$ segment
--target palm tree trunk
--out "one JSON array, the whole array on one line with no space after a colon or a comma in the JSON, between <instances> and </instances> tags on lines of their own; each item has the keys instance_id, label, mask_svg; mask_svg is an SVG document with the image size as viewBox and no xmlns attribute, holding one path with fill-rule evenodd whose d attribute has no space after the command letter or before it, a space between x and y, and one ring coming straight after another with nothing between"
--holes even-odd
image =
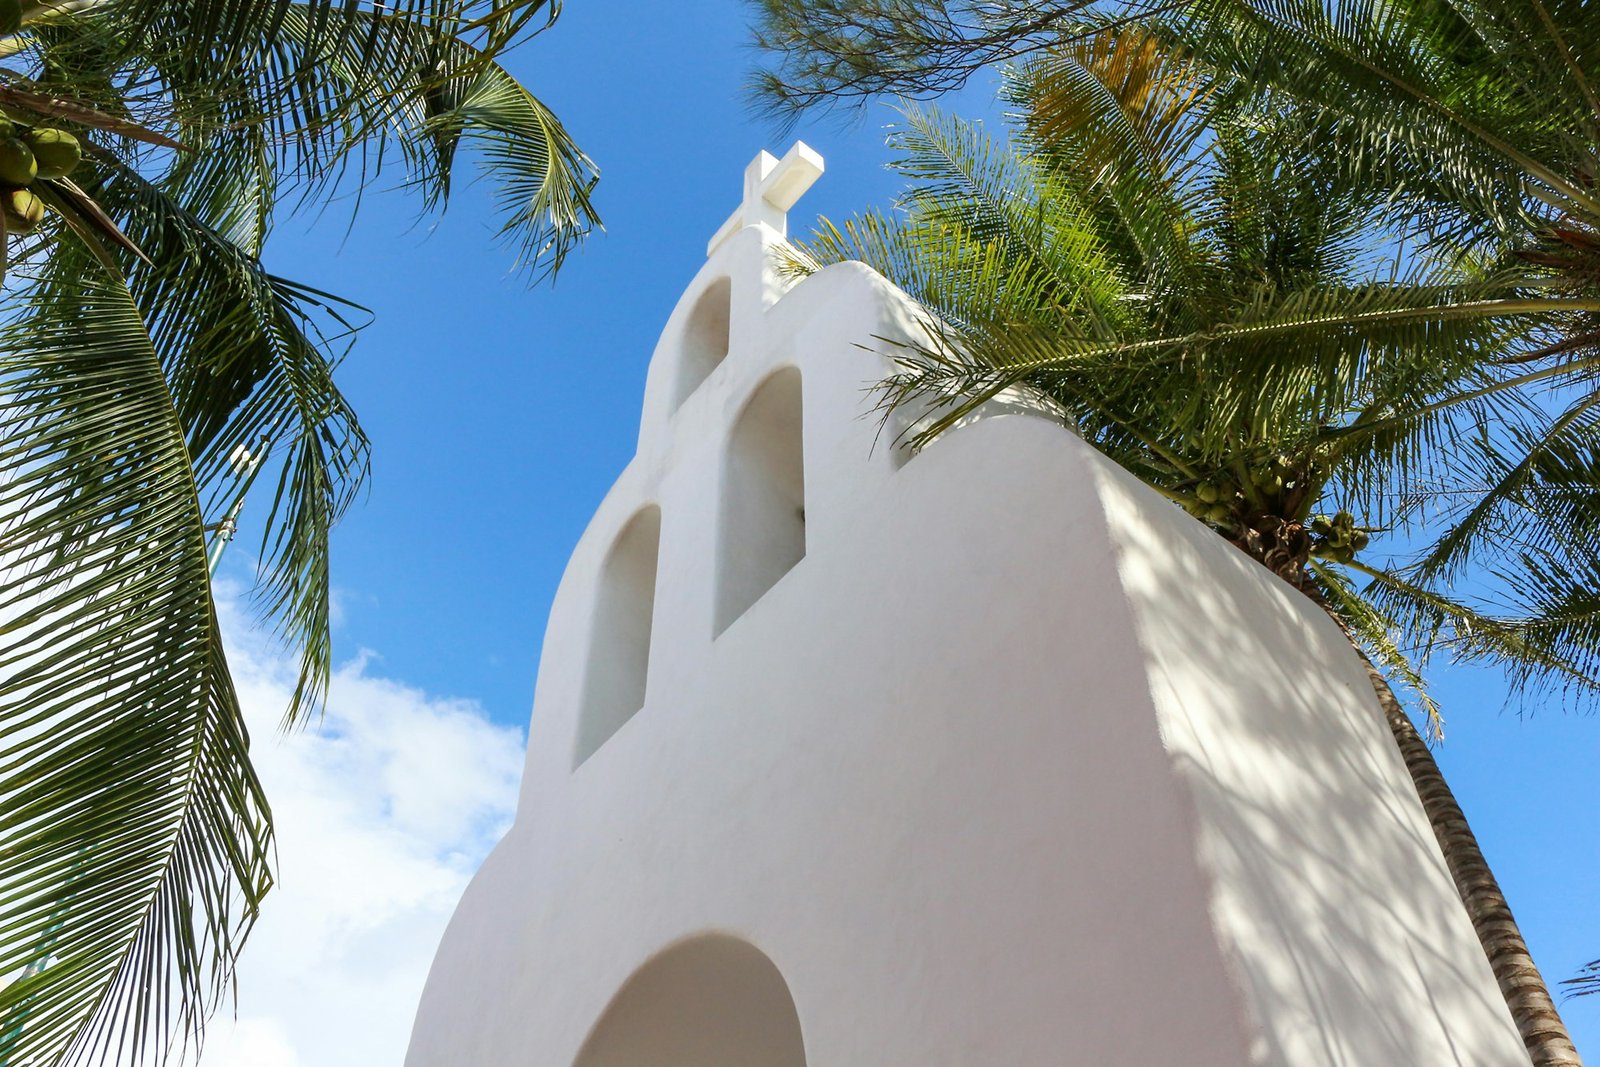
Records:
<instances>
[{"instance_id":1,"label":"palm tree trunk","mask_svg":"<svg viewBox=\"0 0 1600 1067\"><path fill-rule=\"evenodd\" d=\"M1436 837L1452 877L1535 1067L1581 1067L1582 1063L1500 889L1463 814L1432 755L1382 675L1363 654L1366 670Z\"/></svg>"}]
</instances>

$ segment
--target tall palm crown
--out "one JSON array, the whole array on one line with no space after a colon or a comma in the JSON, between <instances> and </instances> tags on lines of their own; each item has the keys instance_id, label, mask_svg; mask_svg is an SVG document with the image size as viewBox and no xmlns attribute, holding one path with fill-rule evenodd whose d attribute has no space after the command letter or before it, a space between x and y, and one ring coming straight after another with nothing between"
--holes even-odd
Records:
<instances>
[{"instance_id":1,"label":"tall palm crown","mask_svg":"<svg viewBox=\"0 0 1600 1067\"><path fill-rule=\"evenodd\" d=\"M1416 221L1435 238L1543 269L1530 273L1558 291L1600 293L1600 26L1583 0L1348 0L1332 6L1301 0L1207 0L1167 27L1257 92L1313 105L1328 119L1349 173L1406 199ZM1556 351L1570 358L1598 352L1600 313L1590 307L1566 320L1568 332Z\"/></svg>"},{"instance_id":2,"label":"tall palm crown","mask_svg":"<svg viewBox=\"0 0 1600 1067\"><path fill-rule=\"evenodd\" d=\"M1594 648L1600 635L1600 573L1590 549L1600 532L1600 503L1593 489L1600 466L1600 390L1593 384L1600 361L1600 40L1600 23L1580 0L1354 0L1334 6L1302 1L1206 0L1161 29L1168 38L1186 41L1261 100L1314 111L1323 130L1321 161L1348 182L1379 191L1416 240L1432 254L1474 260L1526 299L1547 300L1555 313L1525 327L1505 366L1562 387L1538 399L1557 416L1502 430L1477 472L1482 490L1450 513L1452 528L1418 564L1418 575L1435 582L1460 578L1471 563L1496 574L1514 610L1539 617L1550 635L1574 648Z\"/></svg>"},{"instance_id":3,"label":"tall palm crown","mask_svg":"<svg viewBox=\"0 0 1600 1067\"><path fill-rule=\"evenodd\" d=\"M820 232L806 250L813 263L856 257L878 267L934 311L928 344L908 353L890 387L890 407L919 396L937 409L913 431L920 444L1007 390L1022 387L1045 399L1088 440L1298 586L1316 589L1353 613L1348 621L1401 676L1416 680L1415 666L1388 635L1424 633L1468 657L1511 658L1518 681L1586 685L1595 650L1568 642L1526 612L1509 622L1357 553L1377 528L1412 527L1424 497L1453 502L1496 462L1502 441L1476 431L1491 422L1504 434L1537 433L1550 419L1527 395L1543 379L1497 360L1524 329L1553 319L1563 305L1518 293L1495 274L1471 273L1416 256L1394 268L1395 237L1378 225L1385 202L1318 164L1315 124L1290 115L1241 109L1229 85L1140 30L1101 33L1047 53L1013 76L1007 94L1019 117L1013 154L972 126L913 105L894 141L911 186L898 215L869 214ZM1378 583L1355 598L1351 572Z\"/></svg>"},{"instance_id":4,"label":"tall palm crown","mask_svg":"<svg viewBox=\"0 0 1600 1067\"><path fill-rule=\"evenodd\" d=\"M328 533L364 478L368 442L331 376L358 319L356 306L270 273L261 259L279 205L315 206L337 189L397 166L429 210L446 203L459 149L470 145L493 183L504 236L532 277L551 271L597 219L588 197L597 173L552 114L497 62L507 49L548 27L560 7L551 0L388 0L384 4L305 0L0 0L0 110L19 135L61 128L83 144L83 160L69 176L37 178L27 188L49 208L40 224L10 211L9 274L0 324L0 488L4 578L0 586L0 968L0 1064L149 1062L200 1036L270 882L270 820L220 641L207 556L228 535L244 494L256 486L265 501L259 603L264 616L301 654L301 679L286 721L316 711L329 670Z\"/></svg>"}]
</instances>

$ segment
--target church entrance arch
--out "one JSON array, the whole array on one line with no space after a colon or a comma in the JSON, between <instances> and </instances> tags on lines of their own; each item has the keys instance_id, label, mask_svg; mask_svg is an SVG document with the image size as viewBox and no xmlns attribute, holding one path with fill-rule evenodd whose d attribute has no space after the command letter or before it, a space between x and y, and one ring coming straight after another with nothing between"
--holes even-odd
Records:
<instances>
[{"instance_id":1,"label":"church entrance arch","mask_svg":"<svg viewBox=\"0 0 1600 1067\"><path fill-rule=\"evenodd\" d=\"M806 1067L798 1015L787 985L771 959L749 943L728 935L703 935L669 948L636 971L616 994L592 1030L573 1067Z\"/></svg>"}]
</instances>

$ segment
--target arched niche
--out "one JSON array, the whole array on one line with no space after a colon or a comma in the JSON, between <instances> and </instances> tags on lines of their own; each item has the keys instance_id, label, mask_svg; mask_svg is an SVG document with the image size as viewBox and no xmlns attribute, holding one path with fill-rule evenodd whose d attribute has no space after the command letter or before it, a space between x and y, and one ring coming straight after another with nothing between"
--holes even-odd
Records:
<instances>
[{"instance_id":1,"label":"arched niche","mask_svg":"<svg viewBox=\"0 0 1600 1067\"><path fill-rule=\"evenodd\" d=\"M651 504L639 510L617 536L601 568L579 714L574 767L582 763L644 705L651 638L659 548L661 509Z\"/></svg>"},{"instance_id":2,"label":"arched niche","mask_svg":"<svg viewBox=\"0 0 1600 1067\"><path fill-rule=\"evenodd\" d=\"M797 1012L786 982L770 959L752 945L727 935L705 935L672 947L642 966L621 988L595 1024L573 1067L805 1067L805 1054Z\"/></svg>"},{"instance_id":3,"label":"arched niche","mask_svg":"<svg viewBox=\"0 0 1600 1067\"><path fill-rule=\"evenodd\" d=\"M756 390L735 422L726 450L719 528L714 634L720 634L806 555L805 491L801 380L799 370L789 366L768 377Z\"/></svg>"},{"instance_id":4,"label":"arched niche","mask_svg":"<svg viewBox=\"0 0 1600 1067\"><path fill-rule=\"evenodd\" d=\"M685 325L672 405L674 411L693 393L727 356L730 343L731 284L729 277L723 277L715 280L703 291L692 308Z\"/></svg>"}]
</instances>

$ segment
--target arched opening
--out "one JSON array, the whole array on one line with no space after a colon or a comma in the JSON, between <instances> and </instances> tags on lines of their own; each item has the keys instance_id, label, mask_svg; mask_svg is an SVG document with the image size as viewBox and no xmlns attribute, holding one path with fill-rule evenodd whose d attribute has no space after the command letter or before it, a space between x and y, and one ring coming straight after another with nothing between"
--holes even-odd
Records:
<instances>
[{"instance_id":1,"label":"arched opening","mask_svg":"<svg viewBox=\"0 0 1600 1067\"><path fill-rule=\"evenodd\" d=\"M593 1028L573 1067L805 1067L804 1049L797 1012L787 985L771 959L746 942L723 935L706 935L671 948L642 967L621 988Z\"/></svg>"},{"instance_id":2,"label":"arched opening","mask_svg":"<svg viewBox=\"0 0 1600 1067\"><path fill-rule=\"evenodd\" d=\"M673 405L675 411L722 362L729 350L731 295L731 280L725 277L716 280L700 295L688 317L684 332Z\"/></svg>"},{"instance_id":3,"label":"arched opening","mask_svg":"<svg viewBox=\"0 0 1600 1067\"><path fill-rule=\"evenodd\" d=\"M659 508L651 504L637 512L619 534L602 565L579 717L574 766L581 764L643 706L646 689L658 559L661 516Z\"/></svg>"},{"instance_id":4,"label":"arched opening","mask_svg":"<svg viewBox=\"0 0 1600 1067\"><path fill-rule=\"evenodd\" d=\"M773 374L760 385L740 415L731 434L726 454L718 545L715 634L720 634L806 555L801 382L799 371L791 367Z\"/></svg>"}]
</instances>

